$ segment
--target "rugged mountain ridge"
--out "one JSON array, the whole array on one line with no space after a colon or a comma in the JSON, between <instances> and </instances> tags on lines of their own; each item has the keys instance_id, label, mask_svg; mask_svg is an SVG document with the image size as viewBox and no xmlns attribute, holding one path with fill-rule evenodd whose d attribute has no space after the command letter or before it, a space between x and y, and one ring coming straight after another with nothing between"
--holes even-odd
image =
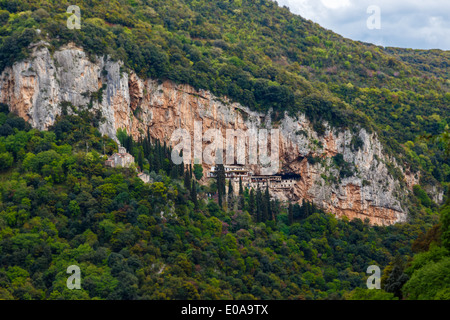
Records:
<instances>
[{"instance_id":1,"label":"rugged mountain ridge","mask_svg":"<svg viewBox=\"0 0 450 320\"><path fill-rule=\"evenodd\" d=\"M100 126L101 132L115 138L117 128L125 128L136 138L148 131L153 138L168 141L175 129L184 128L193 134L194 121L202 121L204 132L211 128L227 129L280 128L280 166L283 170L300 174L301 178L290 192L276 192L279 198L292 201L311 200L340 217L369 219L372 224L383 225L407 220L406 202L409 191L419 178L406 172L383 152L383 148L375 133L369 133L362 129L357 130L356 134L350 131L337 131L324 122L325 133L320 137L302 113L296 119L286 115L279 123L272 123L270 114L262 114L251 110L241 104L228 102L226 98L219 98L204 90L197 90L187 85L177 85L170 81L162 82L151 79L140 79L134 72L126 73L121 62L103 58L89 59L84 50L71 44L51 53L45 42L33 45L31 58L5 69L0 78L0 101L9 105L11 110L30 122L36 128L45 129L53 123L56 116L61 113L61 103L69 102L75 106L90 105L93 109L100 110L105 120ZM330 180L330 177L339 177L339 168L333 164L333 155L342 154L343 160L352 166L352 175ZM351 147L354 136L359 137L360 147L356 149ZM393 167L400 176L400 181L393 177ZM307 160L312 158L319 159L314 163Z\"/></svg>"}]
</instances>

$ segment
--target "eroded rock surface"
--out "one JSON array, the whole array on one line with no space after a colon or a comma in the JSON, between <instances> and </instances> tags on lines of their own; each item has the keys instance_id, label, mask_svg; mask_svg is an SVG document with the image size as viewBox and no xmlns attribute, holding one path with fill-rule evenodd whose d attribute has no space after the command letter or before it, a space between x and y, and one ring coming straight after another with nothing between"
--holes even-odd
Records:
<instances>
[{"instance_id":1,"label":"eroded rock surface","mask_svg":"<svg viewBox=\"0 0 450 320\"><path fill-rule=\"evenodd\" d=\"M229 103L226 98L218 98L203 90L197 91L187 85L177 85L168 81L161 83L156 80L139 78L136 74L122 71L122 63L105 58L89 59L82 49L70 45L55 52L52 57L44 42L34 46L32 57L28 60L17 63L11 68L7 68L0 76L0 102L7 103L12 110L39 129L47 129L61 112L61 103L66 101L76 106L90 105L93 109L101 111L106 121L99 126L102 133L115 137L117 128L125 128L136 138L148 131L152 137L168 142L176 129L184 128L194 137L194 121L201 121L203 133L210 129L221 129L225 136L225 129L237 129L278 128L280 133L280 171L300 174L300 178L291 191L277 191L275 195L281 199L301 202L304 198L341 217L369 219L372 224L384 225L407 220L405 205L407 194L418 181L417 177L397 166L395 159L390 159L383 153L383 149L375 134L370 134L363 129L357 133L363 145L357 149L352 148L352 140L356 134L349 131L337 131L325 124L326 133L319 137L302 113L295 119L286 115L280 123L272 123L270 114L257 113L237 103ZM339 169L333 162L333 157L341 153L344 160L352 166L353 175L340 178ZM387 162L396 165L405 177L403 184L393 178L388 169ZM308 163L308 156L322 159L314 164ZM103 91L100 99L92 99L92 94ZM258 166L253 166L254 171L258 171ZM210 168L205 163L205 171Z\"/></svg>"}]
</instances>

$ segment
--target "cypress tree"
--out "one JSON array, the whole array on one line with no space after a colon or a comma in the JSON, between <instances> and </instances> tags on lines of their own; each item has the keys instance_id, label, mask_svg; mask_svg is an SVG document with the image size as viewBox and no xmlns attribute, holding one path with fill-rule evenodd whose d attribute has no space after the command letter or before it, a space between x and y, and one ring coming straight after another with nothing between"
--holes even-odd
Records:
<instances>
[{"instance_id":1,"label":"cypress tree","mask_svg":"<svg viewBox=\"0 0 450 320\"><path fill-rule=\"evenodd\" d=\"M258 186L256 194L256 221L258 222L262 222L263 216L263 198L262 193L259 187L260 186Z\"/></svg>"},{"instance_id":2,"label":"cypress tree","mask_svg":"<svg viewBox=\"0 0 450 320\"><path fill-rule=\"evenodd\" d=\"M172 150L172 148L168 148L168 150L165 157L166 157L166 161L168 165L167 170L166 170L168 173L172 171L172 168L176 165L174 165L173 161L170 161Z\"/></svg>"},{"instance_id":3,"label":"cypress tree","mask_svg":"<svg viewBox=\"0 0 450 320\"><path fill-rule=\"evenodd\" d=\"M191 181L188 171L186 171L184 177L184 187L188 190L190 191L191 187Z\"/></svg>"},{"instance_id":4,"label":"cypress tree","mask_svg":"<svg viewBox=\"0 0 450 320\"><path fill-rule=\"evenodd\" d=\"M124 146L128 152L131 152L133 147L133 141L132 137L127 135L125 139L125 144Z\"/></svg>"},{"instance_id":5,"label":"cypress tree","mask_svg":"<svg viewBox=\"0 0 450 320\"><path fill-rule=\"evenodd\" d=\"M244 195L241 195L239 196L238 209L243 210L245 206L245 200Z\"/></svg>"},{"instance_id":6,"label":"cypress tree","mask_svg":"<svg viewBox=\"0 0 450 320\"><path fill-rule=\"evenodd\" d=\"M138 165L141 171L143 170L143 152L140 148L138 155L138 160L137 158L138 164Z\"/></svg>"},{"instance_id":7,"label":"cypress tree","mask_svg":"<svg viewBox=\"0 0 450 320\"><path fill-rule=\"evenodd\" d=\"M194 179L192 182L191 192L190 193L191 197L191 201L194 203L195 209L198 209L197 189L196 183Z\"/></svg>"},{"instance_id":8,"label":"cypress tree","mask_svg":"<svg viewBox=\"0 0 450 320\"><path fill-rule=\"evenodd\" d=\"M161 167L160 157L160 153L159 140L156 140L156 143L154 149L153 162L153 166L152 164L153 170L157 173L158 173Z\"/></svg>"},{"instance_id":9,"label":"cypress tree","mask_svg":"<svg viewBox=\"0 0 450 320\"><path fill-rule=\"evenodd\" d=\"M229 197L232 197L233 195L233 191L234 193L233 189L231 179L229 179L228 188L228 193Z\"/></svg>"},{"instance_id":10,"label":"cypress tree","mask_svg":"<svg viewBox=\"0 0 450 320\"><path fill-rule=\"evenodd\" d=\"M270 206L272 218L275 222L277 216L279 215L281 210L280 205L280 201L277 199L273 199L275 200L271 200L271 206Z\"/></svg>"},{"instance_id":11,"label":"cypress tree","mask_svg":"<svg viewBox=\"0 0 450 320\"><path fill-rule=\"evenodd\" d=\"M178 172L179 174L178 170L180 170L176 167L178 166L174 166L171 168L170 175L171 179L175 180L176 179L178 178Z\"/></svg>"},{"instance_id":12,"label":"cypress tree","mask_svg":"<svg viewBox=\"0 0 450 320\"><path fill-rule=\"evenodd\" d=\"M179 177L184 176L184 162L183 160L182 161L181 164L177 165L179 172ZM180 150L179 154L180 158L183 159L183 155L183 150Z\"/></svg>"},{"instance_id":13,"label":"cypress tree","mask_svg":"<svg viewBox=\"0 0 450 320\"><path fill-rule=\"evenodd\" d=\"M218 188L217 193L218 191L218 203L220 208L222 208L223 204L222 199L223 195L222 188Z\"/></svg>"},{"instance_id":14,"label":"cypress tree","mask_svg":"<svg viewBox=\"0 0 450 320\"><path fill-rule=\"evenodd\" d=\"M164 165L163 167L164 161L164 152L163 148L159 142L159 153L158 151L159 159L159 169L164 169Z\"/></svg>"},{"instance_id":15,"label":"cypress tree","mask_svg":"<svg viewBox=\"0 0 450 320\"><path fill-rule=\"evenodd\" d=\"M225 170L223 164L218 164L216 167L216 175L218 192L219 200L219 204L221 207L222 203L222 198L225 194L226 181L225 176Z\"/></svg>"},{"instance_id":16,"label":"cypress tree","mask_svg":"<svg viewBox=\"0 0 450 320\"><path fill-rule=\"evenodd\" d=\"M142 142L142 148L144 156L146 159L148 156L148 137L146 136Z\"/></svg>"},{"instance_id":17,"label":"cypress tree","mask_svg":"<svg viewBox=\"0 0 450 320\"><path fill-rule=\"evenodd\" d=\"M253 187L250 191L249 196L249 211L250 215L254 216L255 214L255 197L254 190ZM255 219L256 221L256 218Z\"/></svg>"},{"instance_id":18,"label":"cypress tree","mask_svg":"<svg viewBox=\"0 0 450 320\"><path fill-rule=\"evenodd\" d=\"M309 207L307 202L304 198L302 201L301 212L301 219L307 218L309 214Z\"/></svg>"},{"instance_id":19,"label":"cypress tree","mask_svg":"<svg viewBox=\"0 0 450 320\"><path fill-rule=\"evenodd\" d=\"M315 213L316 211L317 213L317 208L315 204L313 203L315 202L311 202L310 213L311 214Z\"/></svg>"},{"instance_id":20,"label":"cypress tree","mask_svg":"<svg viewBox=\"0 0 450 320\"><path fill-rule=\"evenodd\" d=\"M242 195L244 191L243 190L242 179L243 178L239 177L239 195Z\"/></svg>"},{"instance_id":21,"label":"cypress tree","mask_svg":"<svg viewBox=\"0 0 450 320\"><path fill-rule=\"evenodd\" d=\"M227 202L228 208L232 209L234 206L234 193L231 179L229 179L228 182L228 187Z\"/></svg>"},{"instance_id":22,"label":"cypress tree","mask_svg":"<svg viewBox=\"0 0 450 320\"><path fill-rule=\"evenodd\" d=\"M270 196L268 188L268 185L266 185L266 189L264 195L262 203L262 221L265 222L270 219L272 214L270 206L271 205L270 200Z\"/></svg>"},{"instance_id":23,"label":"cypress tree","mask_svg":"<svg viewBox=\"0 0 450 320\"><path fill-rule=\"evenodd\" d=\"M163 159L167 154L167 146L165 141L164 141L163 146L163 151L162 149L163 153L162 151Z\"/></svg>"},{"instance_id":24,"label":"cypress tree","mask_svg":"<svg viewBox=\"0 0 450 320\"><path fill-rule=\"evenodd\" d=\"M222 164L218 164L220 165L217 165L217 184L218 188L220 188L222 192L222 194L225 194L225 182L226 184L225 171L224 167Z\"/></svg>"},{"instance_id":25,"label":"cypress tree","mask_svg":"<svg viewBox=\"0 0 450 320\"><path fill-rule=\"evenodd\" d=\"M289 225L293 225L292 224L294 220L293 211L293 207L291 203L289 203L288 211L288 215Z\"/></svg>"}]
</instances>

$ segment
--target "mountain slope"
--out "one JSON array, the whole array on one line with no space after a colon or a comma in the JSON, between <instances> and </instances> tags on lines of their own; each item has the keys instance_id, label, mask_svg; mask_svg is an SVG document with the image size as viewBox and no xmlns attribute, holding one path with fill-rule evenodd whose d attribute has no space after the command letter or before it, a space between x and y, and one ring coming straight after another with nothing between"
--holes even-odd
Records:
<instances>
[{"instance_id":1,"label":"mountain slope","mask_svg":"<svg viewBox=\"0 0 450 320\"><path fill-rule=\"evenodd\" d=\"M386 49L346 39L296 15L270 1L81 1L82 30L69 30L66 26L68 2L32 1L0 1L4 24L1 29L2 41L0 48L1 70L30 54L28 43L44 40L50 43L52 51L72 41L93 57L108 54L121 61L142 78L168 79L181 84L191 84L194 88L207 90L219 97L225 96L251 109L266 112L271 109L271 117L275 122L284 116L284 110L293 115L300 111L318 127L325 121L333 127L356 130L360 127L377 132L386 152L396 157L400 165L415 173L421 169L421 182L430 195L440 194L438 181L446 185L450 178L450 168L446 163L441 144L415 140L418 135L440 133L448 124L449 83L448 74L449 52L427 51L420 52L391 48Z\"/></svg>"},{"instance_id":2,"label":"mountain slope","mask_svg":"<svg viewBox=\"0 0 450 320\"><path fill-rule=\"evenodd\" d=\"M335 299L356 288L350 298L370 297L375 290L358 291L365 286L367 265L379 265L387 279L395 282L404 272L412 277L405 289L415 298L430 286L427 280L436 273L436 265L423 263L449 254L437 252L430 246L439 227L417 238L437 223L436 203L443 200L440 184L448 184L450 172L442 141L417 138L421 135L442 133L448 124L448 52L382 48L345 39L266 1L186 1L166 0L78 1L82 11L82 30L69 30L66 26L68 1L0 1L0 299ZM302 173L294 192L279 195L297 203L291 206L259 196L258 203L273 211L274 218L260 221L255 200L248 191L228 199L222 208L207 196L216 192L217 184L191 184L192 172L171 162L166 142L175 128L182 127L191 132L193 120L203 119L205 128L261 127L282 129L282 170ZM102 153L111 154L117 150L116 129L125 128L135 141L121 131L118 136L142 168L150 173L151 183L144 185L133 170L105 168ZM409 270L394 268L396 254L405 260L412 256L414 239L417 247L430 247L430 253L418 256ZM75 264L82 268L82 290L67 290L67 266ZM442 220L444 235L449 230L447 209ZM445 276L448 258L439 265L439 275ZM314 200L331 215L302 200ZM448 298L448 290L430 296ZM382 297L392 299L395 295L382 293Z\"/></svg>"},{"instance_id":3,"label":"mountain slope","mask_svg":"<svg viewBox=\"0 0 450 320\"><path fill-rule=\"evenodd\" d=\"M250 196L244 191L244 210L234 210L234 203L243 202L237 198L229 200L230 209L224 210L206 196L213 191L210 187L198 187L198 204L194 204L192 194L189 190L190 171L171 165L169 148L148 141L127 143L128 149L137 159L140 152L153 163L161 160L158 173L151 172L151 184L144 184L132 169L106 168L101 152L117 152L117 144L97 131L94 113L83 112L78 116L61 116L48 131L33 130L20 118L0 112L0 125L7 123L13 127L13 133L0 132L0 158L12 161L1 161L0 174L0 299L229 299L306 299L339 298L346 292L365 285L367 264L375 264L383 268L398 254L412 256L411 245L420 232L436 221L436 216L424 215L413 224L404 223L381 227L372 227L360 220L337 219L332 215L294 206L292 220L288 219L287 208L275 203L276 220L257 222L254 213L250 215ZM69 265L79 265L82 273L81 290L69 290L66 284L68 275L66 271ZM86 141L92 142L86 154Z\"/></svg>"},{"instance_id":4,"label":"mountain slope","mask_svg":"<svg viewBox=\"0 0 450 320\"><path fill-rule=\"evenodd\" d=\"M326 122L313 122L299 112L295 117L286 114L281 120L273 121L272 112L266 113L253 111L238 103L231 103L227 99L217 97L204 90L197 90L187 85L177 85L170 81L160 82L150 79L142 80L133 73L120 73L121 63L98 58L92 63L82 49L71 45L62 48L51 55L47 44L41 43L34 48L31 58L6 69L0 78L0 100L10 104L10 109L37 128L46 129L53 125L57 115L80 110L97 111L100 132L114 138L117 130L126 130L137 141L148 137L175 147L179 140L171 140L175 132L182 129L193 139L197 123L205 137L210 129L219 129L226 140L229 129L245 132L262 128L279 130L278 154L271 153L273 173L295 174L299 177L289 189L273 190L272 194L280 199L299 203L308 200L339 217L367 219L373 224L383 225L406 221L410 205L409 197L420 176L404 170L394 157L387 155L376 133L357 127L340 131ZM251 164L249 160L250 140L235 148L247 149L246 163L255 174L263 174L259 163ZM212 166L206 159L209 143L207 139L202 142L203 169L207 174ZM322 96L315 96L310 103L323 102ZM209 184L206 173L202 183ZM150 170L158 171L150 165Z\"/></svg>"}]
</instances>

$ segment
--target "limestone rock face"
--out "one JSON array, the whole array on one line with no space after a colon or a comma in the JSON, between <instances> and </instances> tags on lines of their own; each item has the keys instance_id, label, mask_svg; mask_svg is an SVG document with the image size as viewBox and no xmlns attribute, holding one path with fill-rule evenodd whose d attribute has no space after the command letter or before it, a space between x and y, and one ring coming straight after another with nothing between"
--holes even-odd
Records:
<instances>
[{"instance_id":1,"label":"limestone rock face","mask_svg":"<svg viewBox=\"0 0 450 320\"><path fill-rule=\"evenodd\" d=\"M10 109L31 123L36 128L47 129L61 112L61 102L69 102L77 107L86 106L100 111L105 120L100 127L101 132L114 138L117 128L124 128L136 138L149 132L152 137L176 145L169 140L176 129L184 129L194 138L194 122L200 123L203 134L209 129L220 129L225 137L226 129L279 129L279 172L291 172L301 175L292 190L276 191L275 195L282 200L301 201L305 199L310 200L339 217L369 219L372 224L385 225L405 221L407 217L405 205L408 192L419 178L405 171L395 161L385 155L381 144L374 133L361 129L355 134L350 131L338 131L324 123L326 130L324 136L319 136L303 114L298 114L297 119L286 115L280 122L272 123L270 113L264 114L253 111L237 103L231 103L225 98L219 98L204 90L198 91L187 85L177 85L168 81L162 83L156 80L139 78L136 74L124 72L121 67L123 63L105 58L90 60L83 50L72 45L60 49L52 55L44 42L35 45L30 59L15 64L0 75L0 101L9 105ZM351 174L342 176L333 159L339 153L351 169ZM388 168L393 166L403 174L403 182L394 179ZM360 147L354 149L352 141L359 136ZM258 174L259 167L255 165L251 168ZM307 158L320 159L314 163ZM205 172L211 165L204 164ZM92 99L92 93L97 93L96 99ZM203 148L209 143L203 142Z\"/></svg>"},{"instance_id":2,"label":"limestone rock face","mask_svg":"<svg viewBox=\"0 0 450 320\"><path fill-rule=\"evenodd\" d=\"M12 68L7 68L0 77L0 101L9 105L11 110L31 123L33 127L44 130L54 123L55 117L61 113L61 102L69 102L76 106L85 106L90 104L92 94L98 92L106 83L107 86L103 93L102 102L97 99L92 101L92 109L101 110L106 120L102 125L101 131L111 136L115 136L116 121L122 123L129 118L129 112L130 99L128 83L128 74L121 72L121 63L99 58L91 62L83 50L72 45L65 47L51 55L45 43L41 43L34 45L31 59L14 64Z\"/></svg>"}]
</instances>

